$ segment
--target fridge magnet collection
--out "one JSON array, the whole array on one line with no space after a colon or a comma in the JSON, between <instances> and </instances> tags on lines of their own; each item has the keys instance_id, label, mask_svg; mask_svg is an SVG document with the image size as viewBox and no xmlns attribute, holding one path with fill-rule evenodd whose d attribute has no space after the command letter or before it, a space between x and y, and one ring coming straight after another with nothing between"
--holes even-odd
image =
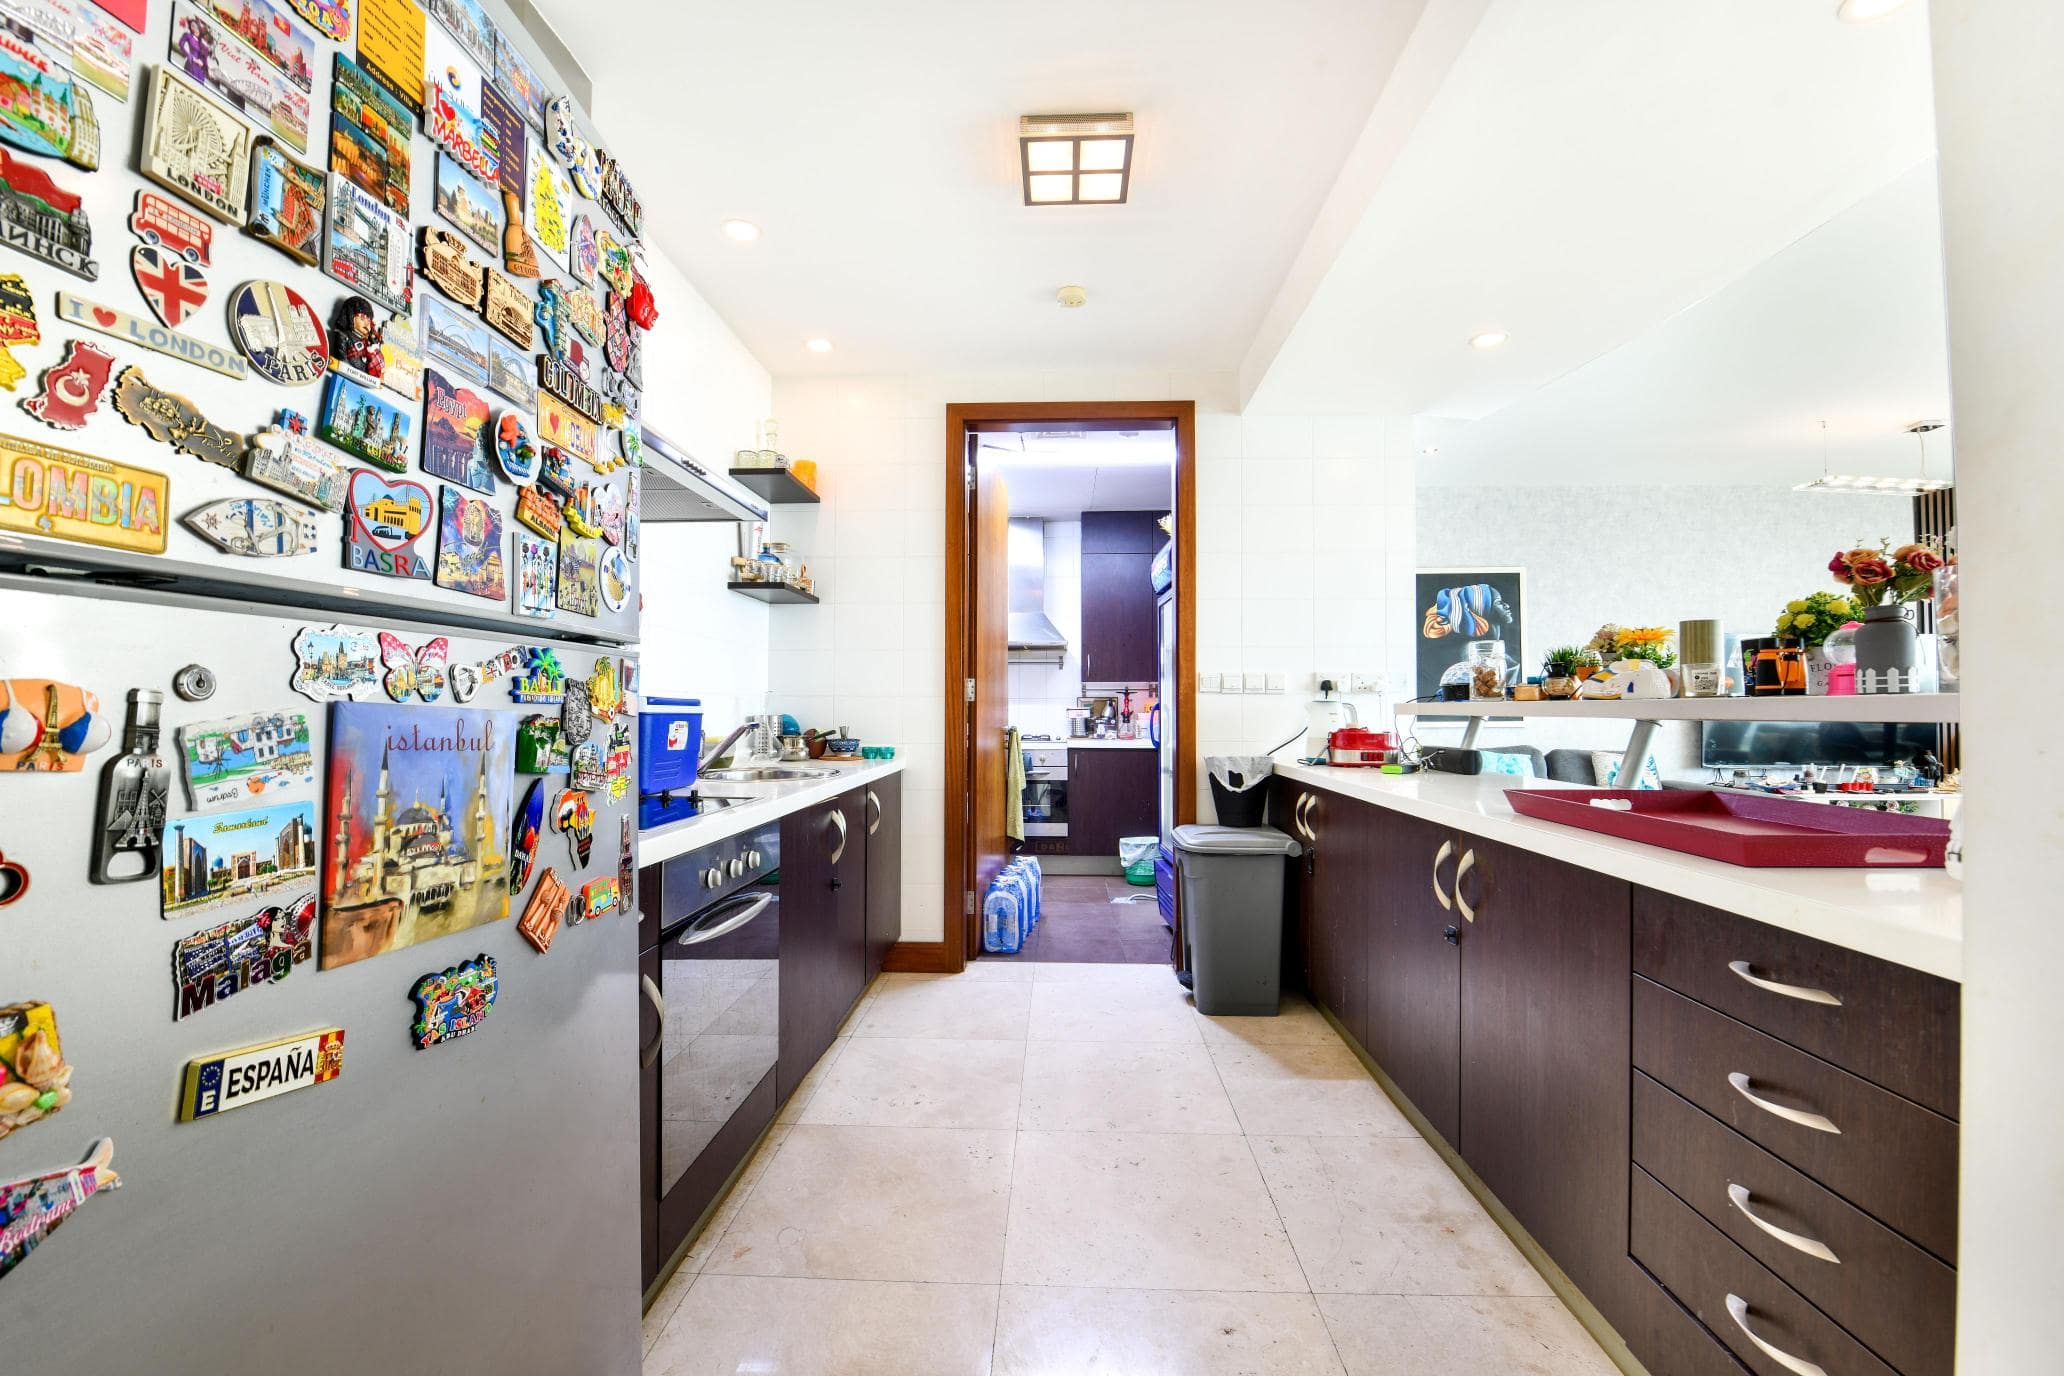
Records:
<instances>
[{"instance_id":1,"label":"fridge magnet collection","mask_svg":"<svg viewBox=\"0 0 2064 1376\"><path fill-rule=\"evenodd\" d=\"M233 919L181 938L173 943L172 968L175 991L173 1017L177 1022L259 984L275 984L287 978L295 968L311 959L316 910L315 895L309 892L285 905L268 906L254 915Z\"/></svg>"},{"instance_id":2,"label":"fridge magnet collection","mask_svg":"<svg viewBox=\"0 0 2064 1376\"><path fill-rule=\"evenodd\" d=\"M419 1010L410 1034L418 1050L460 1038L476 1030L491 1012L498 995L499 984L495 961L485 952L471 960L422 977L410 993Z\"/></svg>"},{"instance_id":3,"label":"fridge magnet collection","mask_svg":"<svg viewBox=\"0 0 2064 1376\"><path fill-rule=\"evenodd\" d=\"M159 752L161 692L132 688L128 693L122 752L103 766L89 876L97 884L151 880L161 876L161 832L167 815L172 775L171 763Z\"/></svg>"},{"instance_id":4,"label":"fridge magnet collection","mask_svg":"<svg viewBox=\"0 0 2064 1376\"><path fill-rule=\"evenodd\" d=\"M396 703L405 704L418 697L425 704L435 703L442 698L448 682L449 640L445 637L435 637L413 650L399 637L387 631L378 634L382 662L387 671L381 683L389 698Z\"/></svg>"},{"instance_id":5,"label":"fridge magnet collection","mask_svg":"<svg viewBox=\"0 0 2064 1376\"><path fill-rule=\"evenodd\" d=\"M72 1068L64 1059L54 1010L47 1002L31 1001L0 1008L0 1140L61 1110L71 1099Z\"/></svg>"},{"instance_id":6,"label":"fridge magnet collection","mask_svg":"<svg viewBox=\"0 0 2064 1376\"><path fill-rule=\"evenodd\" d=\"M81 1165L0 1182L0 1279L22 1263L53 1231L90 1199L119 1187L119 1178L111 1168L113 1144L110 1138L95 1142Z\"/></svg>"},{"instance_id":7,"label":"fridge magnet collection","mask_svg":"<svg viewBox=\"0 0 2064 1376\"><path fill-rule=\"evenodd\" d=\"M334 1027L190 1061L183 1078L179 1121L194 1121L334 1080L343 1070L344 1029Z\"/></svg>"},{"instance_id":8,"label":"fridge magnet collection","mask_svg":"<svg viewBox=\"0 0 2064 1376\"><path fill-rule=\"evenodd\" d=\"M212 811L264 798L273 802L314 792L315 770L308 716L301 711L276 711L186 724L177 729L179 757L190 809L197 812Z\"/></svg>"},{"instance_id":9,"label":"fridge magnet collection","mask_svg":"<svg viewBox=\"0 0 2064 1376\"><path fill-rule=\"evenodd\" d=\"M518 924L519 934L541 954L548 952L571 902L571 894L559 879L554 869L548 867L541 874Z\"/></svg>"},{"instance_id":10,"label":"fridge magnet collection","mask_svg":"<svg viewBox=\"0 0 2064 1376\"><path fill-rule=\"evenodd\" d=\"M318 832L313 802L304 799L218 813L185 816L165 822L161 841L164 864L161 915L166 920L185 920L246 911L278 901L285 891L312 889L317 862Z\"/></svg>"}]
</instances>

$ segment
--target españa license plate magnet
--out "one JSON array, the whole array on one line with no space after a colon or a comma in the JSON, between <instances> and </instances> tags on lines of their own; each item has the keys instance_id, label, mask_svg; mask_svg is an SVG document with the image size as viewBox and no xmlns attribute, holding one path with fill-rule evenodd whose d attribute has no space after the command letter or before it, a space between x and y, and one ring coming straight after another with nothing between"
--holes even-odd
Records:
<instances>
[{"instance_id":1,"label":"espa\u00f1a license plate magnet","mask_svg":"<svg viewBox=\"0 0 2064 1376\"><path fill-rule=\"evenodd\" d=\"M344 1029L335 1027L189 1062L185 1072L180 1109L180 1121L192 1121L332 1080L342 1072Z\"/></svg>"}]
</instances>

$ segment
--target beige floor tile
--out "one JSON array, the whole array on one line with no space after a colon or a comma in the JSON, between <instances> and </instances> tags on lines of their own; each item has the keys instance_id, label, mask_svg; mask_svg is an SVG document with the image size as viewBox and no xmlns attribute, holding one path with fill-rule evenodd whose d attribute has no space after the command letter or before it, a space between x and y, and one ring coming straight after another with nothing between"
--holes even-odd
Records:
<instances>
[{"instance_id":1,"label":"beige floor tile","mask_svg":"<svg viewBox=\"0 0 2064 1376\"><path fill-rule=\"evenodd\" d=\"M1238 1134L1240 1127L1208 1052L1200 1043L1120 1043L1035 1040L1026 1044L1023 1109L1017 1126L1031 1130L1159 1132Z\"/></svg>"},{"instance_id":2,"label":"beige floor tile","mask_svg":"<svg viewBox=\"0 0 2064 1376\"><path fill-rule=\"evenodd\" d=\"M643 1365L645 1376L865 1376L987 1376L999 1293L994 1285L897 1283L706 1275L699 1277Z\"/></svg>"},{"instance_id":3,"label":"beige floor tile","mask_svg":"<svg viewBox=\"0 0 2064 1376\"><path fill-rule=\"evenodd\" d=\"M1090 981L1129 983L1143 987L1172 988L1179 994L1186 994L1167 963L1099 962L1029 962L1026 967L1032 971L1034 983L1080 983Z\"/></svg>"},{"instance_id":4,"label":"beige floor tile","mask_svg":"<svg viewBox=\"0 0 2064 1376\"><path fill-rule=\"evenodd\" d=\"M1039 1040L1118 1042L1197 1043L1202 1040L1198 1017L1190 1006L1185 991L1171 980L1139 981L1096 979L1074 982L1038 979L1031 986L1030 1038Z\"/></svg>"},{"instance_id":5,"label":"beige floor tile","mask_svg":"<svg viewBox=\"0 0 2064 1376\"><path fill-rule=\"evenodd\" d=\"M797 1120L803 1123L881 1126L1008 1129L1016 1128L1027 1043L1013 1040L861 1037L852 1041L824 1076Z\"/></svg>"},{"instance_id":6,"label":"beige floor tile","mask_svg":"<svg viewBox=\"0 0 2064 1376\"><path fill-rule=\"evenodd\" d=\"M1395 1137L1278 1137L1253 1137L1253 1150L1312 1289L1319 1292L1461 1295L1550 1295L1543 1279L1423 1139Z\"/></svg>"},{"instance_id":7,"label":"beige floor tile","mask_svg":"<svg viewBox=\"0 0 2064 1376\"><path fill-rule=\"evenodd\" d=\"M1336 1036L1331 1042L1290 1042L1258 1045L1239 1042L1207 1042L1244 1130L1250 1135L1281 1134L1344 1136L1417 1136L1412 1128L1359 1061Z\"/></svg>"},{"instance_id":8,"label":"beige floor tile","mask_svg":"<svg viewBox=\"0 0 2064 1376\"><path fill-rule=\"evenodd\" d=\"M1289 1043L1339 1044L1338 1035L1317 1008L1298 994L1286 993L1282 996L1278 1015L1271 1017L1222 1016L1200 1015L1202 1030L1207 1043L1235 1045L1275 1045Z\"/></svg>"},{"instance_id":9,"label":"beige floor tile","mask_svg":"<svg viewBox=\"0 0 2064 1376\"><path fill-rule=\"evenodd\" d=\"M996 1336L994 1376L1276 1376L1341 1376L1342 1366L1311 1295L1004 1286Z\"/></svg>"},{"instance_id":10,"label":"beige floor tile","mask_svg":"<svg viewBox=\"0 0 2064 1376\"><path fill-rule=\"evenodd\" d=\"M1321 1295L1318 1304L1351 1376L1616 1376L1617 1369L1558 1299L1424 1296Z\"/></svg>"},{"instance_id":11,"label":"beige floor tile","mask_svg":"<svg viewBox=\"0 0 2064 1376\"><path fill-rule=\"evenodd\" d=\"M685 1265L671 1276L651 1307L644 1315L641 1323L642 1351L649 1356L668 1323L688 1292L699 1272L689 1270Z\"/></svg>"},{"instance_id":12,"label":"beige floor tile","mask_svg":"<svg viewBox=\"0 0 2064 1376\"><path fill-rule=\"evenodd\" d=\"M790 1130L787 1126L777 1124L769 1130L728 1194L719 1204L711 1220L693 1242L676 1273L676 1277L700 1273L745 1201L778 1152L779 1146Z\"/></svg>"},{"instance_id":13,"label":"beige floor tile","mask_svg":"<svg viewBox=\"0 0 2064 1376\"><path fill-rule=\"evenodd\" d=\"M1245 1139L1233 1136L1125 1133L1059 1133L1023 1131L1018 1136L1018 1158L1012 1184L1004 1279L1018 1284L1259 1291L1302 1291L1307 1286Z\"/></svg>"},{"instance_id":14,"label":"beige floor tile","mask_svg":"<svg viewBox=\"0 0 2064 1376\"><path fill-rule=\"evenodd\" d=\"M980 979L961 976L892 975L880 978L865 1015L854 1029L854 1036L913 1037L965 1039L1025 1039L1033 986L1030 982Z\"/></svg>"},{"instance_id":15,"label":"beige floor tile","mask_svg":"<svg viewBox=\"0 0 2064 1376\"><path fill-rule=\"evenodd\" d=\"M787 1101L776 1114L777 1124L792 1124L797 1122L823 1080L849 1045L850 1037L842 1036L836 1038L819 1060L805 1075Z\"/></svg>"},{"instance_id":16,"label":"beige floor tile","mask_svg":"<svg viewBox=\"0 0 2064 1376\"><path fill-rule=\"evenodd\" d=\"M1001 979L1028 982L1034 978L1035 963L1016 958L985 957L969 962L958 977L972 979Z\"/></svg>"},{"instance_id":17,"label":"beige floor tile","mask_svg":"<svg viewBox=\"0 0 2064 1376\"><path fill-rule=\"evenodd\" d=\"M1007 1131L811 1125L796 1125L736 1216L704 1270L712 1273L983 1283L999 1279L1013 1157L1013 1134Z\"/></svg>"}]
</instances>

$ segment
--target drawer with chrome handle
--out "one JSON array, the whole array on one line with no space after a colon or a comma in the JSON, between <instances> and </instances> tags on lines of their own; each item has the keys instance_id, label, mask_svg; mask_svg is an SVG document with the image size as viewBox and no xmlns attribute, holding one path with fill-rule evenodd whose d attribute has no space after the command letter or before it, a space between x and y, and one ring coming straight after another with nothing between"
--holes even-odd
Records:
<instances>
[{"instance_id":1,"label":"drawer with chrome handle","mask_svg":"<svg viewBox=\"0 0 2064 1376\"><path fill-rule=\"evenodd\" d=\"M1635 1162L1724 1234L1906 1376L1949 1376L1953 1366L1956 1271L1639 1071L1633 1076L1632 1147Z\"/></svg>"},{"instance_id":2,"label":"drawer with chrome handle","mask_svg":"<svg viewBox=\"0 0 2064 1376\"><path fill-rule=\"evenodd\" d=\"M1665 894L1637 888L1634 901L1634 965L1636 972L1944 1115L1954 1118L1958 1110L1960 990L1949 981Z\"/></svg>"},{"instance_id":3,"label":"drawer with chrome handle","mask_svg":"<svg viewBox=\"0 0 2064 1376\"><path fill-rule=\"evenodd\" d=\"M1900 1376L1895 1369L1719 1231L1638 1166L1632 1168L1630 1207L1630 1253L1752 1371L1797 1376Z\"/></svg>"},{"instance_id":4,"label":"drawer with chrome handle","mask_svg":"<svg viewBox=\"0 0 2064 1376\"><path fill-rule=\"evenodd\" d=\"M1949 1263L1954 1263L1956 1237L1957 1123L1638 975L1633 980L1633 1059L1636 1067L1791 1166Z\"/></svg>"}]
</instances>

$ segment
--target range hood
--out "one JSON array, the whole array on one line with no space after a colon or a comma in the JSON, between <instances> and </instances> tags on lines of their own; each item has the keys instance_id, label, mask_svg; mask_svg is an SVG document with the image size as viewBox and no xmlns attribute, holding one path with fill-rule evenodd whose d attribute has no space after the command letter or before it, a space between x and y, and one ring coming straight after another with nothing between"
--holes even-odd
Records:
<instances>
[{"instance_id":1,"label":"range hood","mask_svg":"<svg viewBox=\"0 0 2064 1376\"><path fill-rule=\"evenodd\" d=\"M766 522L769 518L769 508L760 499L709 470L652 428L642 427L643 461L640 495L640 520L645 523L734 522Z\"/></svg>"},{"instance_id":2,"label":"range hood","mask_svg":"<svg viewBox=\"0 0 2064 1376\"><path fill-rule=\"evenodd\" d=\"M1044 605L1044 521L1036 519L1013 519L1008 522L1007 558L1008 566L1008 661L1014 663L1042 663L1059 667L1064 661L1067 645L1066 638L1047 616Z\"/></svg>"}]
</instances>

